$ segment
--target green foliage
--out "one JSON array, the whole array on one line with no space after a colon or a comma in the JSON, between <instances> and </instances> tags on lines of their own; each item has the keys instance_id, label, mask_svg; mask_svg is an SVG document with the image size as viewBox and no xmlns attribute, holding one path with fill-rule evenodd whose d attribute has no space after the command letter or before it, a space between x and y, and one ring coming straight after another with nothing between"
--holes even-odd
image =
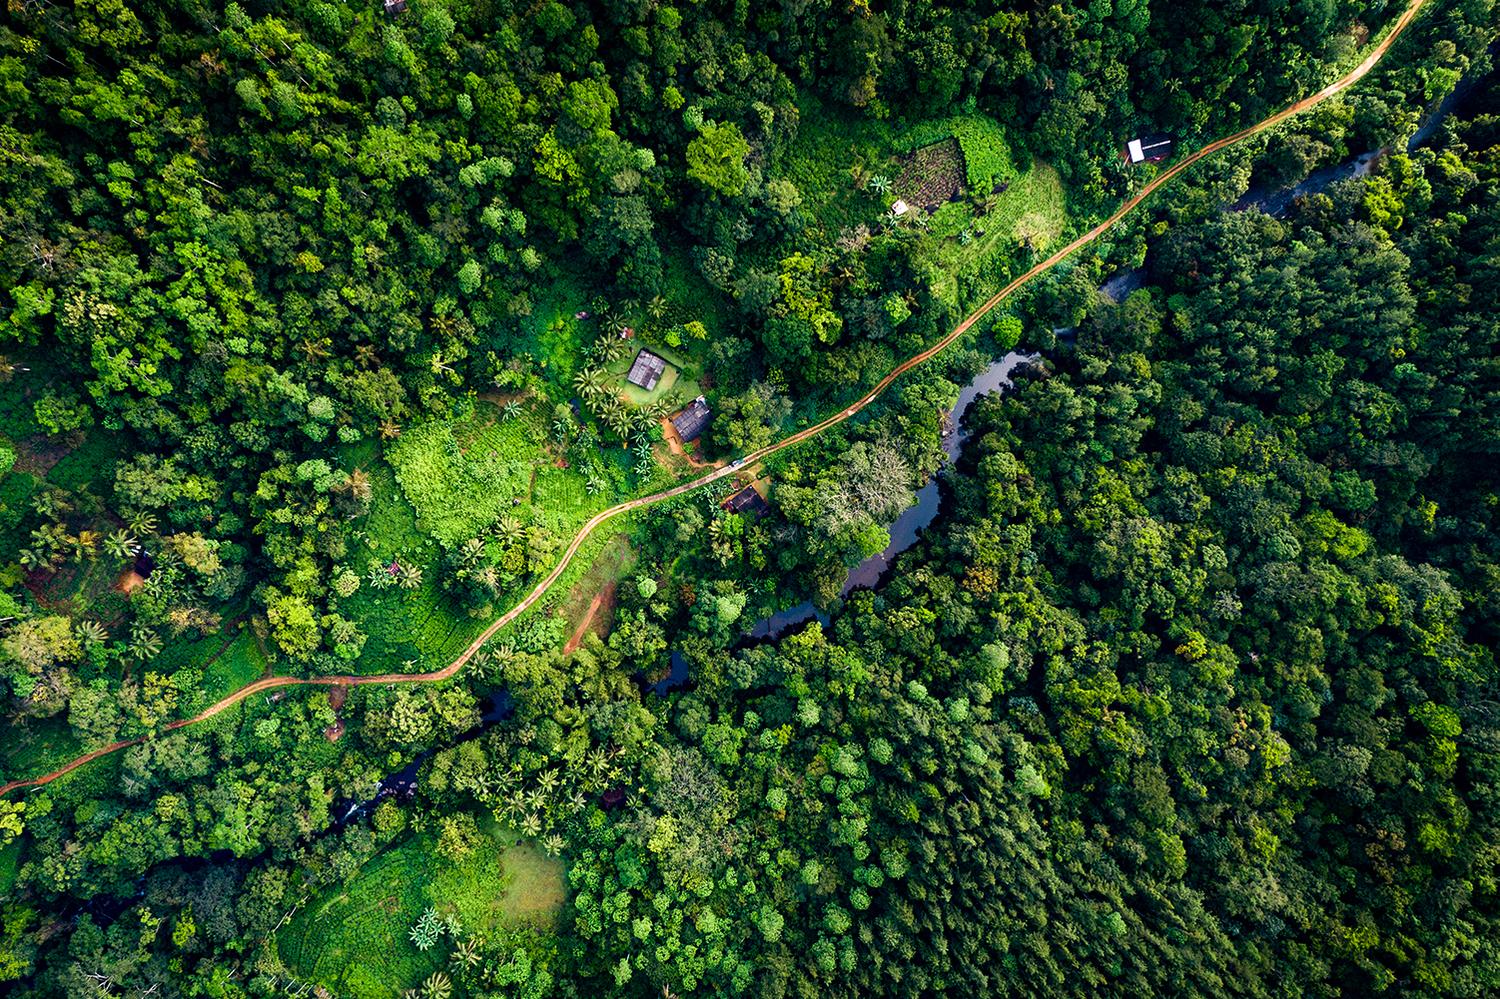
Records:
<instances>
[{"instance_id":1,"label":"green foliage","mask_svg":"<svg viewBox=\"0 0 1500 999\"><path fill-rule=\"evenodd\" d=\"M431 421L406 430L386 453L403 491L417 513L419 527L448 548L481 533L517 501L528 497L533 469L540 456L538 427L531 421L498 421L492 411L482 409L465 421Z\"/></svg>"},{"instance_id":2,"label":"green foliage","mask_svg":"<svg viewBox=\"0 0 1500 999\"><path fill-rule=\"evenodd\" d=\"M473 852L456 861L443 861L435 855L436 837L421 834L390 847L362 866L348 883L308 902L277 936L275 944L283 960L301 977L337 989L356 989L370 997L398 996L404 988L414 987L444 965L450 918L465 932L490 936L519 926L546 925L561 902L561 867L534 847L501 832L490 823Z\"/></svg>"},{"instance_id":3,"label":"green foliage","mask_svg":"<svg viewBox=\"0 0 1500 999\"><path fill-rule=\"evenodd\" d=\"M968 187L974 191L986 191L996 185L1013 181L1017 175L1005 130L992 117L977 115L968 115L955 118L950 122L951 133L958 140L965 162L965 174Z\"/></svg>"},{"instance_id":4,"label":"green foliage","mask_svg":"<svg viewBox=\"0 0 1500 999\"><path fill-rule=\"evenodd\" d=\"M739 128L732 122L705 122L686 150L687 176L719 194L729 197L738 196L744 189L749 177L744 164L750 148Z\"/></svg>"}]
</instances>

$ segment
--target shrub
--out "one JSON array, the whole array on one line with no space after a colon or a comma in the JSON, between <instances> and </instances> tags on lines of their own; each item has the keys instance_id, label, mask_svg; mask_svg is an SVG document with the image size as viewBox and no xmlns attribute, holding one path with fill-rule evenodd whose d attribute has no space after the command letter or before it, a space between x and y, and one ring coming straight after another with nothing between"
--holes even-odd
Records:
<instances>
[{"instance_id":1,"label":"shrub","mask_svg":"<svg viewBox=\"0 0 1500 999\"><path fill-rule=\"evenodd\" d=\"M994 120L984 116L974 115L952 119L951 126L954 137L958 140L965 162L967 184L970 190L986 191L999 182L1011 182L1017 175L1010 149L1003 129Z\"/></svg>"}]
</instances>

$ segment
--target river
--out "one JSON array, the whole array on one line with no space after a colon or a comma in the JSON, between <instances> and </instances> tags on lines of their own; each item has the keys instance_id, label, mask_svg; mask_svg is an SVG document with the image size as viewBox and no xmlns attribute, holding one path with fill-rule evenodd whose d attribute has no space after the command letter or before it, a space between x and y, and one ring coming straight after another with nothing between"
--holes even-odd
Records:
<instances>
[{"instance_id":1,"label":"river","mask_svg":"<svg viewBox=\"0 0 1500 999\"><path fill-rule=\"evenodd\" d=\"M914 546L922 530L934 521L940 510L942 497L938 478L937 474L917 491L914 503L905 510L889 528L890 542L884 550L866 559L850 570L841 588L841 597L846 597L856 589L875 587L897 555ZM1016 368L1034 359L1035 355L1013 352L992 363L961 390L948 421L943 442L946 469L955 463L969 435L962 422L965 412L977 397L1007 387ZM816 618L826 625L828 617L808 601L778 612L755 623L745 634L750 639L776 638L791 628Z\"/></svg>"},{"instance_id":2,"label":"river","mask_svg":"<svg viewBox=\"0 0 1500 999\"><path fill-rule=\"evenodd\" d=\"M914 545L921 531L932 523L939 511L942 496L936 476L918 491L915 502L890 527L890 543L884 551L863 561L848 574L839 595L846 598L854 589L875 587L896 556ZM1241 212L1253 208L1272 215L1282 214L1296 199L1323 190L1336 182L1369 175L1386 150L1372 150L1355 155L1339 164L1317 169L1292 188L1274 189L1264 186L1250 189L1227 209ZM961 423L964 412L977 396L1009 386L1012 371L1032 356L1014 352L991 365L962 390L951 416L951 430L944 443L948 466L955 462L968 435ZM826 626L830 617L808 600L757 621L745 634L749 640L775 639L793 628L816 618ZM1462 106L1486 77L1464 79L1425 119L1404 145L1411 152L1432 136L1447 117ZM1145 284L1146 268L1142 267L1116 273L1100 286L1099 291L1117 303ZM659 684L661 694L686 681L686 662L674 653L672 673Z\"/></svg>"}]
</instances>

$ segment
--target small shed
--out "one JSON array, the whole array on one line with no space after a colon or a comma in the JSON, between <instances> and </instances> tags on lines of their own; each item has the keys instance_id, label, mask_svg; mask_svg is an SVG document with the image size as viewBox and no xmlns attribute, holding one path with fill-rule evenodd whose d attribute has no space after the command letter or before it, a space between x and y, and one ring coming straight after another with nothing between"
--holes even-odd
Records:
<instances>
[{"instance_id":1,"label":"small shed","mask_svg":"<svg viewBox=\"0 0 1500 999\"><path fill-rule=\"evenodd\" d=\"M406 11L408 6L407 0L384 0L384 9L387 15L393 17Z\"/></svg>"},{"instance_id":2,"label":"small shed","mask_svg":"<svg viewBox=\"0 0 1500 999\"><path fill-rule=\"evenodd\" d=\"M1171 141L1169 136L1160 133L1129 140L1126 145L1125 154L1129 163L1156 162L1166 158L1170 151Z\"/></svg>"},{"instance_id":3,"label":"small shed","mask_svg":"<svg viewBox=\"0 0 1500 999\"><path fill-rule=\"evenodd\" d=\"M905 200L897 199L891 206L890 211L893 216L900 217L906 215L911 208Z\"/></svg>"},{"instance_id":4,"label":"small shed","mask_svg":"<svg viewBox=\"0 0 1500 999\"><path fill-rule=\"evenodd\" d=\"M666 369L667 363L663 358L643 348L635 359L627 375L627 381L649 391L654 389Z\"/></svg>"},{"instance_id":5,"label":"small shed","mask_svg":"<svg viewBox=\"0 0 1500 999\"><path fill-rule=\"evenodd\" d=\"M681 440L685 444L698 438L707 427L711 417L711 412L703 396L699 396L690 404L671 418L672 425Z\"/></svg>"},{"instance_id":6,"label":"small shed","mask_svg":"<svg viewBox=\"0 0 1500 999\"><path fill-rule=\"evenodd\" d=\"M741 514L758 518L770 512L770 507L766 500L753 485L748 485L725 500L722 507L730 512Z\"/></svg>"}]
</instances>

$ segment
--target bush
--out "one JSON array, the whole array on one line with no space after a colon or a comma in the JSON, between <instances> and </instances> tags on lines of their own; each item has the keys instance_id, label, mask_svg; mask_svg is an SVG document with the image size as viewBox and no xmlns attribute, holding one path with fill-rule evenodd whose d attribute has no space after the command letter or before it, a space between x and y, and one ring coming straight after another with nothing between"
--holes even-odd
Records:
<instances>
[{"instance_id":1,"label":"bush","mask_svg":"<svg viewBox=\"0 0 1500 999\"><path fill-rule=\"evenodd\" d=\"M1014 180L1017 173L1004 131L998 123L987 117L976 115L952 119L952 133L958 141L965 161L967 186L971 191L987 191L996 184Z\"/></svg>"}]
</instances>

